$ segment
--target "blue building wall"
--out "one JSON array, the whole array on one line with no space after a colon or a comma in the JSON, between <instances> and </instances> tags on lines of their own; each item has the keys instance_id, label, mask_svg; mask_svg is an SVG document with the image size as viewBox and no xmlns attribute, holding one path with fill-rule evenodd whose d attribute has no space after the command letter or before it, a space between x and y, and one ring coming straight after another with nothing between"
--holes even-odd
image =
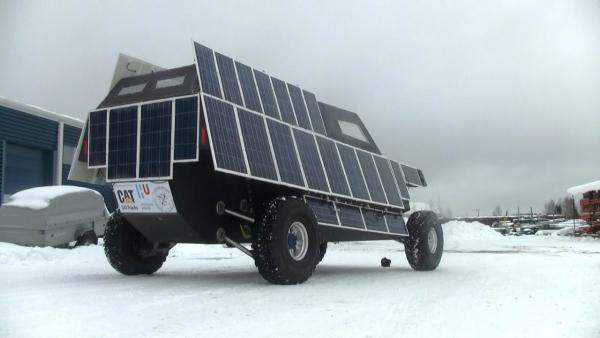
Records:
<instances>
[{"instance_id":1,"label":"blue building wall","mask_svg":"<svg viewBox=\"0 0 600 338\"><path fill-rule=\"evenodd\" d=\"M7 185L5 180L7 163L6 156L6 145L13 145L13 150L18 146L22 146L44 151L47 155L45 161L48 166L50 181L46 184L52 184L52 178L57 174L53 172L57 166L56 162L56 154L58 147L58 138L59 122L30 114L16 110L0 105L0 205L3 203L2 199ZM61 164L62 183L65 185L73 185L85 187L97 190L103 195L107 208L111 211L116 210L116 202L111 188L107 186L94 185L73 181L67 179L70 167L70 164ZM80 128L64 124L63 141L64 146L76 147L78 143L81 131Z\"/></svg>"}]
</instances>

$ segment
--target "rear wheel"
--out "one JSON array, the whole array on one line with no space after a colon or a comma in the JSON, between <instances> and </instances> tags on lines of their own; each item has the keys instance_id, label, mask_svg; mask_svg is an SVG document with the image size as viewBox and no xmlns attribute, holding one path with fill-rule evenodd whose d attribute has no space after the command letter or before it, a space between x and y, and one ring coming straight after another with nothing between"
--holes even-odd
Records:
<instances>
[{"instance_id":1,"label":"rear wheel","mask_svg":"<svg viewBox=\"0 0 600 338\"><path fill-rule=\"evenodd\" d=\"M255 263L262 277L273 284L296 284L305 282L312 274L319 260L320 250L317 228L317 223L313 213L301 199L287 197L274 199L266 205L257 219L253 233L253 248Z\"/></svg>"},{"instance_id":2,"label":"rear wheel","mask_svg":"<svg viewBox=\"0 0 600 338\"><path fill-rule=\"evenodd\" d=\"M417 211L412 214L409 219L407 225L409 233L409 238L404 242L406 256L411 267L418 271L428 271L436 269L440 262L442 256L444 243L442 227L437 218L436 214L430 211Z\"/></svg>"},{"instance_id":3,"label":"rear wheel","mask_svg":"<svg viewBox=\"0 0 600 338\"><path fill-rule=\"evenodd\" d=\"M90 230L91 231L87 231L80 236L77 240L75 244L76 248L78 246L98 245L98 238L95 233L94 231Z\"/></svg>"},{"instance_id":4,"label":"rear wheel","mask_svg":"<svg viewBox=\"0 0 600 338\"><path fill-rule=\"evenodd\" d=\"M322 242L319 248L319 256L318 263L320 263L323 259L326 253L327 249L327 247L328 243L326 242L323 243Z\"/></svg>"},{"instance_id":5,"label":"rear wheel","mask_svg":"<svg viewBox=\"0 0 600 338\"><path fill-rule=\"evenodd\" d=\"M168 244L151 243L119 214L115 213L107 223L104 236L104 244L105 254L111 266L120 273L127 275L152 274L160 268L166 259L170 245Z\"/></svg>"}]
</instances>

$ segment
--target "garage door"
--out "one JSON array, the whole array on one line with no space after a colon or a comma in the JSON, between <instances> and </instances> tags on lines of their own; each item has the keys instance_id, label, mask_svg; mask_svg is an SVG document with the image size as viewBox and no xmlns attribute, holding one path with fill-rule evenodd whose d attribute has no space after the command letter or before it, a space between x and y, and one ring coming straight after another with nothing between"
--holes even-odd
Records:
<instances>
[{"instance_id":1,"label":"garage door","mask_svg":"<svg viewBox=\"0 0 600 338\"><path fill-rule=\"evenodd\" d=\"M52 185L52 181L53 155L51 151L16 145L8 143L6 145L4 180L4 194L9 195L24 189L39 186Z\"/></svg>"}]
</instances>

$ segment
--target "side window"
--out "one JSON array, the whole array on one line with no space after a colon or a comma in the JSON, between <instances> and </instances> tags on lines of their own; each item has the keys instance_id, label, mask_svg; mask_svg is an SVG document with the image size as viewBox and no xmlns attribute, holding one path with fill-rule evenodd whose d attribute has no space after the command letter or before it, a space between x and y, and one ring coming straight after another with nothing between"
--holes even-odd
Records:
<instances>
[{"instance_id":1,"label":"side window","mask_svg":"<svg viewBox=\"0 0 600 338\"><path fill-rule=\"evenodd\" d=\"M155 88L158 89L171 87L178 86L182 85L184 82L185 76L177 76L179 77L170 78L159 80L157 81L156 86Z\"/></svg>"},{"instance_id":2,"label":"side window","mask_svg":"<svg viewBox=\"0 0 600 338\"><path fill-rule=\"evenodd\" d=\"M358 125L354 123L342 120L338 120L338 124L342 133L345 135L366 143L370 143L369 142L361 127Z\"/></svg>"},{"instance_id":3,"label":"side window","mask_svg":"<svg viewBox=\"0 0 600 338\"><path fill-rule=\"evenodd\" d=\"M142 84L135 85L124 87L119 91L118 96L127 95L138 93L142 92L144 89L146 85L146 83L142 83Z\"/></svg>"}]
</instances>

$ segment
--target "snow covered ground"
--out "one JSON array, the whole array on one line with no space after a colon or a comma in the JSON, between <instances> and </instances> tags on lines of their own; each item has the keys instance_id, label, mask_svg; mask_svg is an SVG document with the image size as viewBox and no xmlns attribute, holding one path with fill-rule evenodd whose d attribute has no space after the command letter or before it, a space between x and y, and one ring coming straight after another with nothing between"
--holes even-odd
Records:
<instances>
[{"instance_id":1,"label":"snow covered ground","mask_svg":"<svg viewBox=\"0 0 600 338\"><path fill-rule=\"evenodd\" d=\"M257 273L251 261L238 251L217 246L179 245L174 248L162 269L153 276L124 277L113 270L106 261L100 246L68 250L45 248L25 248L0 242L0 337L102 336L107 337L161 336L250 337L600 337L600 240L545 236L503 237L483 225L452 222L445 225L446 250L439 269L433 272L414 272L407 264L401 244L393 242L345 243L330 246L325 259L307 283L294 286L275 286L267 284ZM392 268L380 268L379 263L383 255L392 259Z\"/></svg>"}]
</instances>

